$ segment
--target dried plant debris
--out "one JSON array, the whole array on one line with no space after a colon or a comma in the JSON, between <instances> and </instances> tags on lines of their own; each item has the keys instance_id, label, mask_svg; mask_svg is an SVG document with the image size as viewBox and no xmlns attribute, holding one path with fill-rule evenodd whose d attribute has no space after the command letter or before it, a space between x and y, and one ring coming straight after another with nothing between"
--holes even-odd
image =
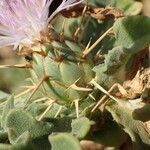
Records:
<instances>
[{"instance_id":1,"label":"dried plant debris","mask_svg":"<svg viewBox=\"0 0 150 150\"><path fill-rule=\"evenodd\" d=\"M99 22L103 22L101 21L105 20L109 18L113 18L117 19L124 16L123 12L119 9L109 6L104 7L106 8L97 8L89 9L89 11L87 11L87 15L88 14L99 21Z\"/></svg>"},{"instance_id":2,"label":"dried plant debris","mask_svg":"<svg viewBox=\"0 0 150 150\"><path fill-rule=\"evenodd\" d=\"M119 9L111 6L107 6L104 8L97 8L90 6L80 5L79 7L71 9L68 11L64 11L63 10L62 15L69 18L70 17L77 17L82 15L85 8L85 14L83 15L88 15L96 19L101 22L102 21L107 20L105 19L113 18L118 19L116 18L122 17L124 16L123 11L122 11Z\"/></svg>"},{"instance_id":3,"label":"dried plant debris","mask_svg":"<svg viewBox=\"0 0 150 150\"><path fill-rule=\"evenodd\" d=\"M150 88L150 69L141 69L143 70L139 70L136 75L132 80L125 81L123 84L124 91L125 90L126 90L126 94L123 94L124 97L128 99L135 99L141 96L144 91ZM123 93L122 89L120 87L120 92Z\"/></svg>"}]
</instances>

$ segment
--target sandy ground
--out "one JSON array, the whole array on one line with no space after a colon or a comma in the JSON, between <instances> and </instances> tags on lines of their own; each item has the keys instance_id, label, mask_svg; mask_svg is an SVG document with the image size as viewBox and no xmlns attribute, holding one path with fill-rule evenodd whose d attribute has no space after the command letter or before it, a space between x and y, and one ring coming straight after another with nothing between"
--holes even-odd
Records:
<instances>
[{"instance_id":1,"label":"sandy ground","mask_svg":"<svg viewBox=\"0 0 150 150\"><path fill-rule=\"evenodd\" d=\"M143 2L144 7L143 10L143 14L147 16L150 16L150 0L142 0Z\"/></svg>"}]
</instances>

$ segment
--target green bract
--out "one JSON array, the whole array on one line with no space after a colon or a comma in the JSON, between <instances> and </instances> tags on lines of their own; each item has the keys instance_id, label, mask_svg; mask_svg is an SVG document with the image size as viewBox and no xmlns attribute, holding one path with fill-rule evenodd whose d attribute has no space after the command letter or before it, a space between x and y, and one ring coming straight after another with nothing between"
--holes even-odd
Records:
<instances>
[{"instance_id":1,"label":"green bract","mask_svg":"<svg viewBox=\"0 0 150 150\"><path fill-rule=\"evenodd\" d=\"M62 103L70 103L75 100L78 99L86 99L90 90L90 86L89 83L94 76L94 72L92 70L93 66L93 62L91 57L81 58L83 57L83 53L84 47L80 46L75 43L70 41L66 41L62 43L60 42L52 41L51 43L46 45L46 51L44 52L44 56L42 56L42 54L34 52L33 54L32 67L31 73L32 71L33 80L37 83L43 78L47 76L49 78L42 85L42 89L45 95L46 95L53 100ZM85 88L85 90L80 90L80 88ZM74 85L78 86L76 87L72 86Z\"/></svg>"}]
</instances>

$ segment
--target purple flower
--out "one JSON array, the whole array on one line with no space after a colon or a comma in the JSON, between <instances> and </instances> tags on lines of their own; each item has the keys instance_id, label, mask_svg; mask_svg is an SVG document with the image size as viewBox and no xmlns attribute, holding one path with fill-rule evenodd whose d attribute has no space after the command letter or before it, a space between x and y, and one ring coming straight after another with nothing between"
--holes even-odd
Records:
<instances>
[{"instance_id":1,"label":"purple flower","mask_svg":"<svg viewBox=\"0 0 150 150\"><path fill-rule=\"evenodd\" d=\"M51 19L62 10L72 7L84 1L82 0L61 0L62 2L61 3L51 15L49 17L49 9L53 1L54 4L56 0L0 0L0 47L11 45L13 45L15 49L17 48L19 44L27 45L31 45L35 39L40 39L40 33L42 32L46 32L48 28L48 24Z\"/></svg>"}]
</instances>

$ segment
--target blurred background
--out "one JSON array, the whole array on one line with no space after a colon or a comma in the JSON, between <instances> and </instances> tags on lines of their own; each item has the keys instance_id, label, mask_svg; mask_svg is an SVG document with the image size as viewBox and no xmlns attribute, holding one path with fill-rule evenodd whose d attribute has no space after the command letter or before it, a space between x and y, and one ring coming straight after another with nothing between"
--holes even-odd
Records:
<instances>
[{"instance_id":1,"label":"blurred background","mask_svg":"<svg viewBox=\"0 0 150 150\"><path fill-rule=\"evenodd\" d=\"M11 68L3 68L4 65L9 65L24 64L26 63L25 59L21 58L22 57L17 56L17 51L12 49L14 48L12 47L7 47L3 48L0 48L0 79L0 91L3 91L7 93L13 93L17 87L19 87L22 82L24 82L25 78L27 78L29 74L28 70L27 69Z\"/></svg>"},{"instance_id":2,"label":"blurred background","mask_svg":"<svg viewBox=\"0 0 150 150\"><path fill-rule=\"evenodd\" d=\"M22 69L18 69L12 68L13 69L7 68L0 68L0 91L3 91L7 93L13 93L17 87L19 87L24 80L28 77L29 77L29 73L27 69L26 70ZM24 64L26 63L25 59L21 58L18 56L17 55L17 51L14 51L12 47L7 47L3 48L0 48L0 66L7 65L20 64ZM142 0L143 6L142 14L148 16L150 16L150 0Z\"/></svg>"}]
</instances>

